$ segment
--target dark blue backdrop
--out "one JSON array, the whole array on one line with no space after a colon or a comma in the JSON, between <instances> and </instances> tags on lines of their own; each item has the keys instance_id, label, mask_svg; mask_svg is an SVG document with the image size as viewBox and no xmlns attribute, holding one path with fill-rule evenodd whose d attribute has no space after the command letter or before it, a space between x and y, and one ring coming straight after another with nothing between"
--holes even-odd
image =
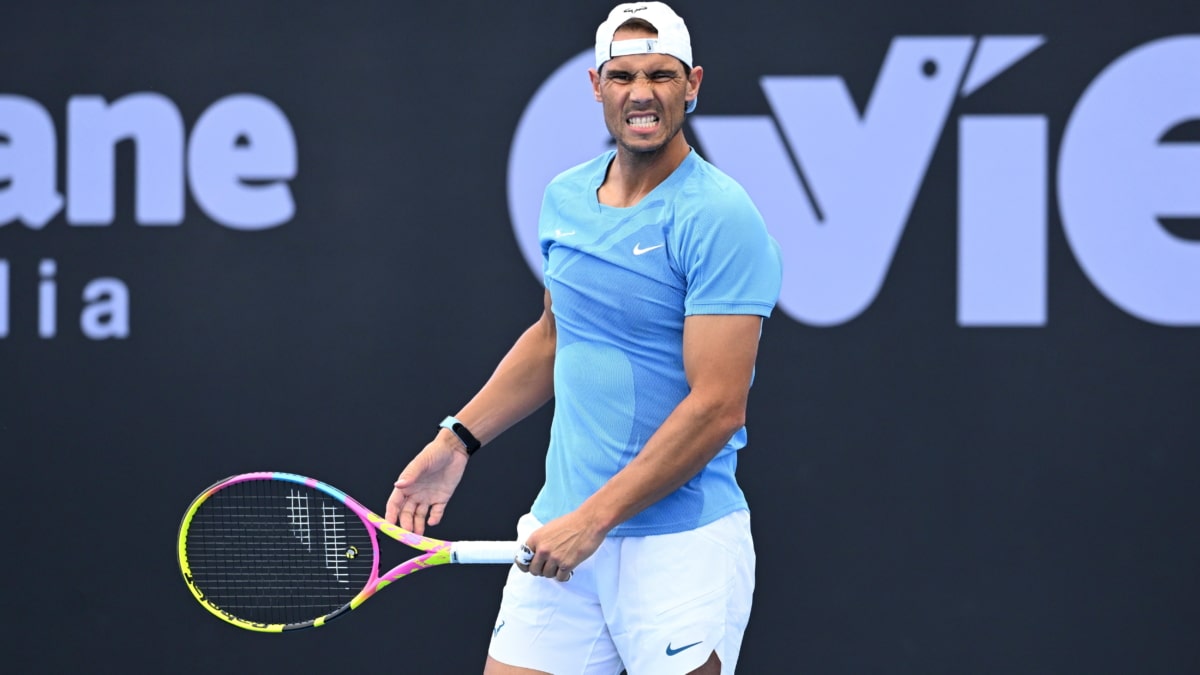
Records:
<instances>
[{"instance_id":1,"label":"dark blue backdrop","mask_svg":"<svg viewBox=\"0 0 1200 675\"><path fill-rule=\"evenodd\" d=\"M537 93L558 68L586 50L609 4L589 3L50 2L7 6L0 27L0 442L7 464L3 663L22 672L184 672L372 669L464 673L481 669L505 570L457 567L421 573L324 629L284 637L249 634L215 620L193 602L175 566L175 530L196 492L229 473L276 468L320 477L381 510L395 475L449 414L480 386L510 343L540 313L541 289L519 245L519 172L564 160L552 148L605 139L582 119L550 120L513 140ZM979 63L987 36L1040 36L1041 44L974 94L948 102L892 257L883 261L879 288L852 317L823 326L785 307L766 324L740 475L754 512L759 590L741 661L743 673L1179 673L1200 671L1197 507L1200 253L1200 110L1187 95L1200 63L1168 62L1161 78L1138 78L1152 90L1183 93L1165 108L1177 161L1159 172L1162 232L1175 264L1133 254L1115 274L1089 268L1064 228L1058 170L1066 126L1091 83L1129 51L1182 36L1185 57L1199 53L1200 15L1193 3L1146 1L857 1L827 4L678 2L707 75L689 138L713 162L765 167L768 149L810 180L833 160L807 155L782 118L813 109L773 107L764 94L764 76L840 76L860 111L885 80L881 68L895 39L962 36ZM1017 248L1035 319L974 325L960 316L963 228L985 222L960 210L997 193L1001 204L1031 205L1035 252ZM539 487L549 410L537 414L477 455L439 533L448 538L506 538ZM1160 280L1167 309L1193 318L1172 322L1139 317L1103 287L1112 275ZM966 146L960 120L993 115L1044 119L1011 145ZM125 132L86 112L148 91L162 95L128 117L144 137L118 143L111 163L101 153ZM718 147L707 125L755 120L779 146ZM848 173L868 206L898 167L871 174ZM1090 224L1118 241L1146 228L1117 214ZM136 203L139 196L165 203L167 224L152 224ZM1120 123L1161 100L1138 96L1108 117ZM113 215L89 226L79 214L112 198ZM1116 180L1104 193L1136 201L1138 189ZM798 290L831 297L846 290L835 281ZM986 181L963 184L963 166L977 160ZM591 101L584 72L576 90L550 93ZM163 165L144 164L137 152L154 144ZM871 151L898 144L905 133L883 134ZM893 99L901 107L925 94L901 88ZM781 236L794 224L775 217L768 224ZM807 186L818 203L832 188ZM775 175L745 175L758 186Z\"/></svg>"}]
</instances>

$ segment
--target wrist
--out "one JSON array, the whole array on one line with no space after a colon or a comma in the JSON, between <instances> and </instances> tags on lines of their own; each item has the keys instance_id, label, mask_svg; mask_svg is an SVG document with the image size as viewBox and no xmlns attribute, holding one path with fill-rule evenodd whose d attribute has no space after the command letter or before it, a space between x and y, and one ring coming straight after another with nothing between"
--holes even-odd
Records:
<instances>
[{"instance_id":1,"label":"wrist","mask_svg":"<svg viewBox=\"0 0 1200 675\"><path fill-rule=\"evenodd\" d=\"M604 537L621 522L619 515L611 509L606 508L594 495L579 506L576 511L577 516L583 521L583 530L591 536L599 538Z\"/></svg>"},{"instance_id":2,"label":"wrist","mask_svg":"<svg viewBox=\"0 0 1200 675\"><path fill-rule=\"evenodd\" d=\"M469 430L463 423L453 416L448 416L438 425L444 430L448 432L453 442L463 449L469 457L483 445Z\"/></svg>"}]
</instances>

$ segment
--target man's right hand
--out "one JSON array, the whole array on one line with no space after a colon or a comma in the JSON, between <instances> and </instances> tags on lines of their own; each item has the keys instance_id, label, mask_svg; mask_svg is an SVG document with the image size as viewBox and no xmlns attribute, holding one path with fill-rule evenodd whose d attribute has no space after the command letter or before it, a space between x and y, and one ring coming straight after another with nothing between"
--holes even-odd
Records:
<instances>
[{"instance_id":1,"label":"man's right hand","mask_svg":"<svg viewBox=\"0 0 1200 675\"><path fill-rule=\"evenodd\" d=\"M444 514L446 505L460 481L469 457L461 447L454 446L460 442L443 430L437 438L426 446L403 470L394 484L394 488L388 500L385 515L387 521L418 534L424 534L426 525L433 526L440 522Z\"/></svg>"}]
</instances>

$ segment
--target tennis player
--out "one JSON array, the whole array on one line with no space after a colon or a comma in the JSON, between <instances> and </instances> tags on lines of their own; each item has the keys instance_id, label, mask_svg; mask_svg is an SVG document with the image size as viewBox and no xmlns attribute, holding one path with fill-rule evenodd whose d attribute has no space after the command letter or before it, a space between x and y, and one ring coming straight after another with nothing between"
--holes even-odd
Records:
<instances>
[{"instance_id":1,"label":"tennis player","mask_svg":"<svg viewBox=\"0 0 1200 675\"><path fill-rule=\"evenodd\" d=\"M485 674L634 674L733 673L752 602L755 560L747 502L734 476L738 450L746 444L745 416L762 324L775 305L781 285L781 256L759 213L742 187L696 154L682 132L686 114L695 108L704 70L693 63L689 33L682 19L664 3L641 2L616 6L596 31L596 66L588 75L617 148L557 176L545 192L538 230L544 259L544 310L539 320L523 333L482 388L399 475L387 505L386 518L418 533L439 522L473 452L552 399L555 403L543 487L518 527L518 535L535 554L529 565L515 564L505 587L485 669Z\"/></svg>"}]
</instances>

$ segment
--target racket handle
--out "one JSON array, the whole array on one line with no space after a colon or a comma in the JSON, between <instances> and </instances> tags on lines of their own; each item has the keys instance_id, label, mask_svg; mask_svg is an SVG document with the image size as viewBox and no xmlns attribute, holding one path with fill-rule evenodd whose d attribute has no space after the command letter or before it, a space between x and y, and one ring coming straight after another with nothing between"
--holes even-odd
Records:
<instances>
[{"instance_id":1,"label":"racket handle","mask_svg":"<svg viewBox=\"0 0 1200 675\"><path fill-rule=\"evenodd\" d=\"M460 541L451 543L451 562L459 564L512 564L520 548L520 543L513 541Z\"/></svg>"}]
</instances>

